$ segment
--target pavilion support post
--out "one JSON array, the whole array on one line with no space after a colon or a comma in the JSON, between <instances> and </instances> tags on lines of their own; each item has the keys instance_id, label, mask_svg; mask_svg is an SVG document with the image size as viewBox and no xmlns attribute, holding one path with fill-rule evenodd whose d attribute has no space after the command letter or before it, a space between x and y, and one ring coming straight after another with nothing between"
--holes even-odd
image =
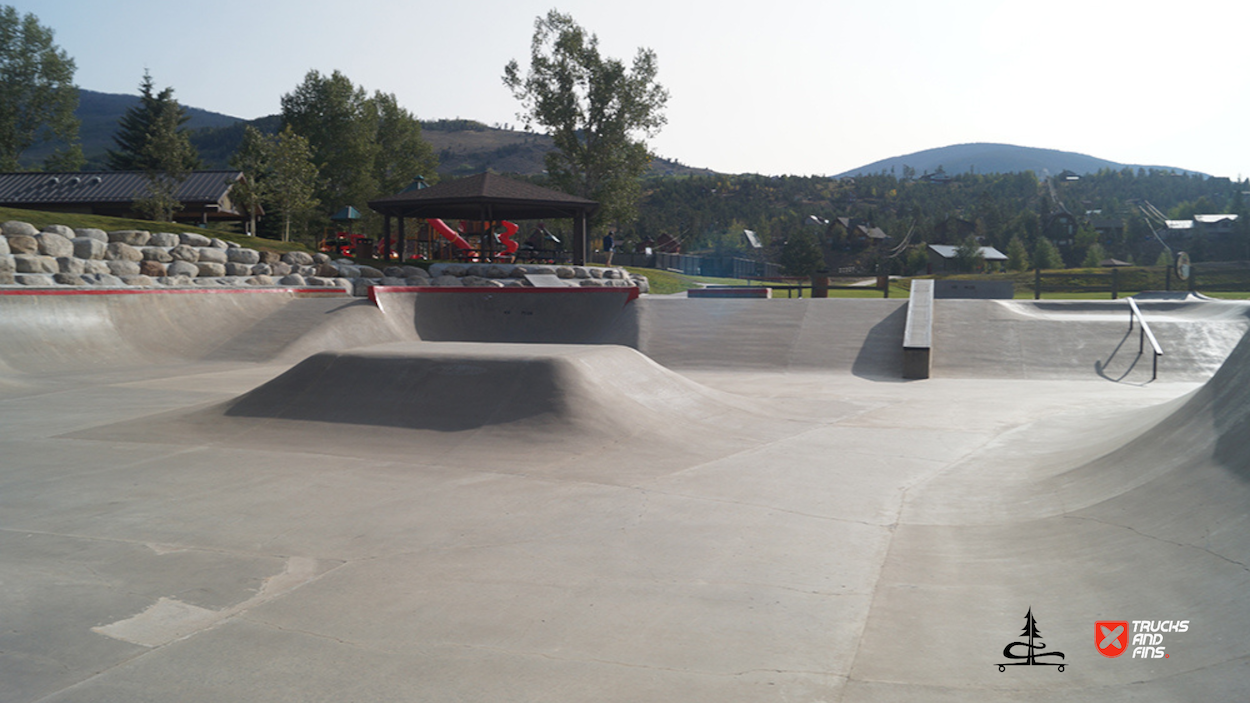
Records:
<instances>
[{"instance_id":1,"label":"pavilion support post","mask_svg":"<svg viewBox=\"0 0 1250 703\"><path fill-rule=\"evenodd\" d=\"M387 214L384 218L383 238L381 250L381 258L389 260L391 249L391 216Z\"/></svg>"},{"instance_id":2,"label":"pavilion support post","mask_svg":"<svg viewBox=\"0 0 1250 703\"><path fill-rule=\"evenodd\" d=\"M573 265L582 266L586 265L588 258L588 219L585 212L580 212L574 217L573 228L574 226L573 239Z\"/></svg>"},{"instance_id":3,"label":"pavilion support post","mask_svg":"<svg viewBox=\"0 0 1250 703\"><path fill-rule=\"evenodd\" d=\"M404 219L401 215L398 219L398 229L396 247L398 254L398 260L401 265L405 258L406 239L405 232L405 224Z\"/></svg>"}]
</instances>

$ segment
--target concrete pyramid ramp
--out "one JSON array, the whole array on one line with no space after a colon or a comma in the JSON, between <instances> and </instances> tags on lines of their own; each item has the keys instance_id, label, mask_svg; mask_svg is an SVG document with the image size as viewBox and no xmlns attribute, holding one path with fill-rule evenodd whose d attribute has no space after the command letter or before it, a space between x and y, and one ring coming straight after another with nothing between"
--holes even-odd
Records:
<instances>
[{"instance_id":1,"label":"concrete pyramid ramp","mask_svg":"<svg viewBox=\"0 0 1250 703\"><path fill-rule=\"evenodd\" d=\"M515 470L552 470L564 477L595 473L595 455L607 451L632 453L637 471L620 473L620 481L634 480L810 429L813 423L751 400L704 387L655 363L636 350L621 346L404 342L351 351L317 353L268 382L228 402L95 429L73 435L77 438L239 446L260 450L304 451L335 455L461 463L501 463ZM854 412L854 405L834 403L828 413Z\"/></svg>"},{"instance_id":2,"label":"concrete pyramid ramp","mask_svg":"<svg viewBox=\"0 0 1250 703\"><path fill-rule=\"evenodd\" d=\"M995 690L997 700L1230 700L1243 698L1250 651L1250 613L1243 600L1250 584L1250 384L1250 337L1243 339L1217 373L1197 391L1162 406L1112 415L1087 410L1018 429L917 487L908 498L882 576L844 700L952 700L970 690ZM1064 674L1049 666L1015 666L999 651L1019 637L1026 613L1031 611L1050 651L1064 651ZM1129 647L1114 659L1099 653L1092 640L1096 621L1128 621Z\"/></svg>"}]
</instances>

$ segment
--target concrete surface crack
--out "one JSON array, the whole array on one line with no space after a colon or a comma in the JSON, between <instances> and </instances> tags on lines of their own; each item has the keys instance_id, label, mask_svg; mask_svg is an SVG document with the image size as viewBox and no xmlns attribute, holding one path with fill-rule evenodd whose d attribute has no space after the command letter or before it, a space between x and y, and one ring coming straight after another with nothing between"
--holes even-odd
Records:
<instances>
[{"instance_id":1,"label":"concrete surface crack","mask_svg":"<svg viewBox=\"0 0 1250 703\"><path fill-rule=\"evenodd\" d=\"M1206 548L1193 544L1174 541L1142 532L1130 526L1098 519L1090 516L1064 515L1067 519L1084 520L1127 530L1139 536L1152 540L1179 547L1193 549L1206 553L1223 561L1237 566L1250 573L1250 566L1242 562L1235 560Z\"/></svg>"}]
</instances>

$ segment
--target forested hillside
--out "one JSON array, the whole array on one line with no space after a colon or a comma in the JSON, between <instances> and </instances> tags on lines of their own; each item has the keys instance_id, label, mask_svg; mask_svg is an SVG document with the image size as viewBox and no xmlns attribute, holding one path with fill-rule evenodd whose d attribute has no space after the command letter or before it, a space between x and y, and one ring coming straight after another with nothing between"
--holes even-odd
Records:
<instances>
[{"instance_id":1,"label":"forested hillside","mask_svg":"<svg viewBox=\"0 0 1250 703\"><path fill-rule=\"evenodd\" d=\"M648 182L638 223L625 229L627 236L657 238L662 232L681 239L686 251L750 255L742 230L755 230L770 248L768 259L778 261L780 246L790 237L807 233L818 237L830 266L872 270L880 252L838 222L839 217L882 228L892 239L882 250L892 251L906 240L911 247L900 249L890 265L896 273L911 273L923 267L925 243L962 245L971 234L982 244L1007 252L1013 238L1018 238L1031 257L1044 238L1057 245L1065 265L1079 265L1096 243L1111 257L1141 264L1153 264L1164 249L1137 206L1148 202L1177 220L1197 214L1231 212L1241 215L1235 237L1170 241L1172 248L1188 250L1195 260L1250 258L1244 191L1250 191L1250 183L1160 171L1105 170L1080 179L1052 181L1055 193L1032 173L959 175L942 184L881 174L856 178L724 176L653 179ZM1058 212L1070 212L1079 226L1073 237L1060 230Z\"/></svg>"}]
</instances>

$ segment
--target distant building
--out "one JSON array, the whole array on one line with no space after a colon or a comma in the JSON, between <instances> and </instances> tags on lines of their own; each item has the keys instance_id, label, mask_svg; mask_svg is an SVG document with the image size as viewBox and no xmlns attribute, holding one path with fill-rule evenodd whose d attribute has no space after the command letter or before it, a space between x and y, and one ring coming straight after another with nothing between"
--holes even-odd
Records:
<instances>
[{"instance_id":1,"label":"distant building","mask_svg":"<svg viewBox=\"0 0 1250 703\"><path fill-rule=\"evenodd\" d=\"M1187 238L1199 234L1209 238L1215 238L1233 235L1235 231L1235 226L1239 216L1235 214L1196 214L1192 220L1165 220L1165 236L1171 238Z\"/></svg>"},{"instance_id":2,"label":"distant building","mask_svg":"<svg viewBox=\"0 0 1250 703\"><path fill-rule=\"evenodd\" d=\"M73 172L65 173L20 172L16 173L0 173L0 206L36 210L136 218L144 217L135 208L135 202L147 195L148 182L145 174L138 172ZM179 188L176 195L182 206L173 219L182 222L203 222L246 219L245 215L237 211L229 197L232 186L243 177L239 170L193 171Z\"/></svg>"},{"instance_id":3,"label":"distant building","mask_svg":"<svg viewBox=\"0 0 1250 703\"><path fill-rule=\"evenodd\" d=\"M928 244L929 273L952 273L957 272L956 260L959 247L951 245ZM1001 271L1005 266L1008 257L994 247L982 246L979 251L989 270Z\"/></svg>"}]
</instances>

